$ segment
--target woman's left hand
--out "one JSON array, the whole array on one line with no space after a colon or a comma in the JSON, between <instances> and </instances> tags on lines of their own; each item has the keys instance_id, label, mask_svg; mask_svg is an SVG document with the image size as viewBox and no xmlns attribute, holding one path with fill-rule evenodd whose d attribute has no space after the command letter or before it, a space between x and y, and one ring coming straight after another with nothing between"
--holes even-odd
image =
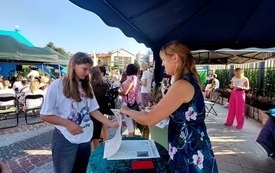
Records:
<instances>
[{"instance_id":1,"label":"woman's left hand","mask_svg":"<svg viewBox=\"0 0 275 173\"><path fill-rule=\"evenodd\" d=\"M126 105L124 105L120 108L120 112L123 114L126 114L127 111L130 110Z\"/></svg>"}]
</instances>

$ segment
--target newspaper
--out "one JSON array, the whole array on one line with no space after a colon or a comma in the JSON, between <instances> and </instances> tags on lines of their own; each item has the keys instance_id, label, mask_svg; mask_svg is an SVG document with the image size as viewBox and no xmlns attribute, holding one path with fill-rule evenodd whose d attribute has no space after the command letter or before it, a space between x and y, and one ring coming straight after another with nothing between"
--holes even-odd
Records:
<instances>
[{"instance_id":1,"label":"newspaper","mask_svg":"<svg viewBox=\"0 0 275 173\"><path fill-rule=\"evenodd\" d=\"M164 127L168 126L169 122L169 118L166 118L164 119L155 125L156 126L159 128L163 129Z\"/></svg>"},{"instance_id":2,"label":"newspaper","mask_svg":"<svg viewBox=\"0 0 275 173\"><path fill-rule=\"evenodd\" d=\"M105 143L104 150L103 159L107 158L107 160L117 160L136 159L155 158L159 158L160 156L155 144L154 141L150 140L122 140L121 130L122 124L122 117L121 117L119 109L111 109L114 114L119 125L119 126L116 131L115 136L111 139L106 141Z\"/></svg>"},{"instance_id":3,"label":"newspaper","mask_svg":"<svg viewBox=\"0 0 275 173\"><path fill-rule=\"evenodd\" d=\"M160 157L159 153L153 140L123 140L119 149L115 154L110 157L107 158L107 160L118 160L137 159L158 158Z\"/></svg>"},{"instance_id":4,"label":"newspaper","mask_svg":"<svg viewBox=\"0 0 275 173\"><path fill-rule=\"evenodd\" d=\"M119 125L119 126L116 131L115 136L113 138L106 141L105 142L104 153L103 157L104 159L109 157L116 153L119 149L121 145L122 139L121 131L122 123L122 117L121 117L119 109L111 109L111 110L114 114Z\"/></svg>"}]
</instances>

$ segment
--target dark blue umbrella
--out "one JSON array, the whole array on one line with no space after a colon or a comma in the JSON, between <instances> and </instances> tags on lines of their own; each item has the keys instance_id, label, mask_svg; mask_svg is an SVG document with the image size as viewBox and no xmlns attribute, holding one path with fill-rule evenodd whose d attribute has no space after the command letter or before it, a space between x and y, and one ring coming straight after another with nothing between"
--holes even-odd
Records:
<instances>
[{"instance_id":1,"label":"dark blue umbrella","mask_svg":"<svg viewBox=\"0 0 275 173\"><path fill-rule=\"evenodd\" d=\"M222 48L227 48L238 49L250 47L266 48L275 46L275 0L111 0L69 0L75 4L98 15L107 25L119 28L126 36L133 37L139 42L144 44L153 50L156 62L156 72L161 73L162 69L158 68L162 61L157 57L161 46L173 40L180 40L184 42L189 46L191 50L197 50L201 49L214 50ZM158 81L162 78L157 76L156 80Z\"/></svg>"}]
</instances>

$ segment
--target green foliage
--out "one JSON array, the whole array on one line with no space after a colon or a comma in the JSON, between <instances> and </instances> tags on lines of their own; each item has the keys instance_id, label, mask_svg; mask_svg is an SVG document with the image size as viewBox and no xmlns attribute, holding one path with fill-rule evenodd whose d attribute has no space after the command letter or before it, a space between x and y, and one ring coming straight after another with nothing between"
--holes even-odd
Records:
<instances>
[{"instance_id":1,"label":"green foliage","mask_svg":"<svg viewBox=\"0 0 275 173\"><path fill-rule=\"evenodd\" d=\"M227 88L229 87L229 83L232 77L231 75L230 77L230 73L229 69L218 69L220 70L216 70L215 72L217 75L217 79L219 80L220 84L220 88Z\"/></svg>"},{"instance_id":2,"label":"green foliage","mask_svg":"<svg viewBox=\"0 0 275 173\"><path fill-rule=\"evenodd\" d=\"M111 70L119 70L119 65L116 63L113 64L115 65L111 67Z\"/></svg>"},{"instance_id":3,"label":"green foliage","mask_svg":"<svg viewBox=\"0 0 275 173\"><path fill-rule=\"evenodd\" d=\"M274 91L275 87L275 69L274 67L270 67L265 69L264 83L263 92L263 96L270 98L274 100L275 98L275 89Z\"/></svg>"},{"instance_id":4,"label":"green foliage","mask_svg":"<svg viewBox=\"0 0 275 173\"><path fill-rule=\"evenodd\" d=\"M251 90L255 91L255 89L256 91L258 86L259 80L259 69L257 68L247 68L249 69L244 69L244 75L249 79L249 83Z\"/></svg>"},{"instance_id":5,"label":"green foliage","mask_svg":"<svg viewBox=\"0 0 275 173\"><path fill-rule=\"evenodd\" d=\"M68 56L68 55L64 49L60 47L57 47L53 44L55 43L50 42L47 44L47 48L48 47L59 53L63 55Z\"/></svg>"}]
</instances>

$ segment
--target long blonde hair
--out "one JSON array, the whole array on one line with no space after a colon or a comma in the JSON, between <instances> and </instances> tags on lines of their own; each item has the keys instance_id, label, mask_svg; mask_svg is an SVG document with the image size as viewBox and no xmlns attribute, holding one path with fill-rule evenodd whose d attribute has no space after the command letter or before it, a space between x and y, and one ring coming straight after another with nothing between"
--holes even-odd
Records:
<instances>
[{"instance_id":1,"label":"long blonde hair","mask_svg":"<svg viewBox=\"0 0 275 173\"><path fill-rule=\"evenodd\" d=\"M36 79L34 79L34 80L30 82L30 84L29 88L31 93L33 93L40 88L40 84L38 80Z\"/></svg>"},{"instance_id":2,"label":"long blonde hair","mask_svg":"<svg viewBox=\"0 0 275 173\"><path fill-rule=\"evenodd\" d=\"M193 57L191 52L188 47L179 41L172 41L161 48L160 53L160 57L163 59L167 59L171 58L174 54L177 54L179 57L181 61L181 64L178 65L176 69L175 79L174 82L175 82L181 78L184 74L191 73L195 78L198 82L200 85L200 78L198 74L195 66L195 62L194 57Z\"/></svg>"},{"instance_id":3,"label":"long blonde hair","mask_svg":"<svg viewBox=\"0 0 275 173\"><path fill-rule=\"evenodd\" d=\"M63 93L65 97L70 98L77 102L80 102L81 100L79 91L78 86L78 82L76 78L75 69L74 71L74 66L77 65L88 63L92 65L93 63L92 59L86 54L82 52L77 52L77 53L73 55L69 62L68 68L68 72L66 76L64 77L63 82ZM81 80L82 90L83 88L84 93L87 98L93 98L93 95L92 88L89 82L89 78L87 76L85 79Z\"/></svg>"}]
</instances>

